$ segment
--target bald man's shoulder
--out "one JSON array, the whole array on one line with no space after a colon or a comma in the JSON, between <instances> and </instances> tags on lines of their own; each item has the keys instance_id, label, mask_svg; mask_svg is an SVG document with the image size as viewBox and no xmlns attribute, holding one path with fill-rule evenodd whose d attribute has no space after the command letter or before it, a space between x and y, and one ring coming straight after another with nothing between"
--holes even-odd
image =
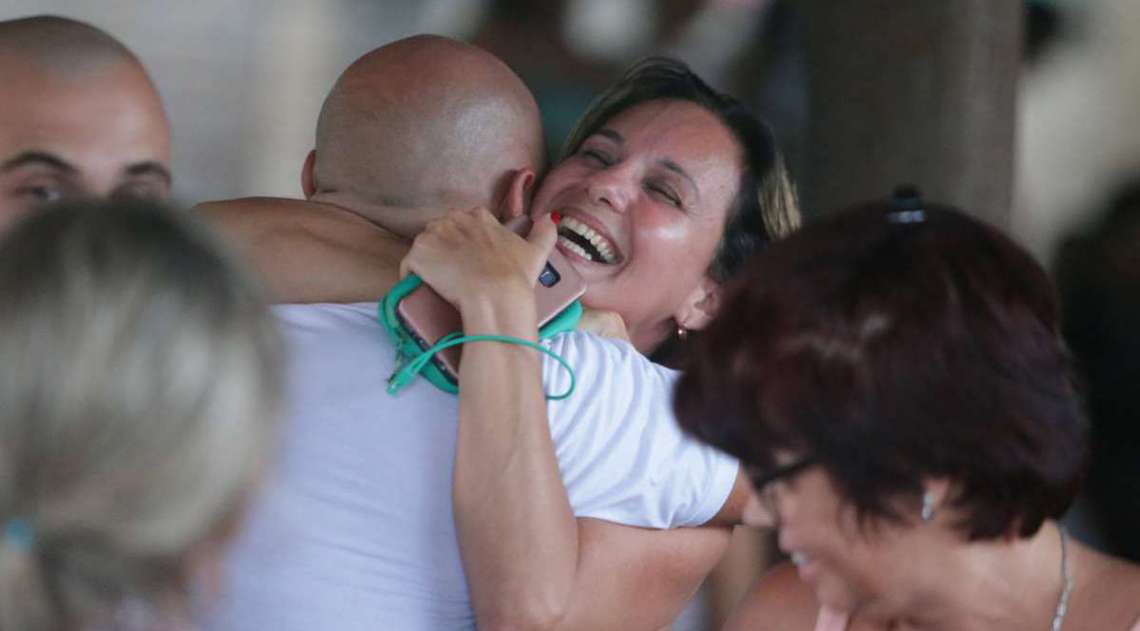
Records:
<instances>
[{"instance_id":1,"label":"bald man's shoulder","mask_svg":"<svg viewBox=\"0 0 1140 631\"><path fill-rule=\"evenodd\" d=\"M193 209L245 258L261 276L276 302L353 302L373 300L384 294L397 279L399 263L411 244L397 238L359 215L337 206L304 200L264 197L250 197L203 203Z\"/></svg>"}]
</instances>

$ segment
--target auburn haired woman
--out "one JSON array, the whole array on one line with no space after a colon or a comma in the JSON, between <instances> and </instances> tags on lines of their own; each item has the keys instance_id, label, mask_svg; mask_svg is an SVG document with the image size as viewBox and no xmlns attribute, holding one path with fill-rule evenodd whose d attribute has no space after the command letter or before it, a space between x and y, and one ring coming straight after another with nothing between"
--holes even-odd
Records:
<instances>
[{"instance_id":1,"label":"auburn haired woman","mask_svg":"<svg viewBox=\"0 0 1140 631\"><path fill-rule=\"evenodd\" d=\"M693 434L741 458L779 530L779 543L793 561L760 583L729 626L740 629L1079 630L1140 630L1140 567L1096 552L1071 539L1058 521L1076 493L1085 463L1085 425L1068 355L1060 339L1054 288L1034 260L1000 232L950 207L927 206L913 197L860 205L808 227L760 255L731 290L678 385L675 406L682 424Z\"/></svg>"}]
</instances>

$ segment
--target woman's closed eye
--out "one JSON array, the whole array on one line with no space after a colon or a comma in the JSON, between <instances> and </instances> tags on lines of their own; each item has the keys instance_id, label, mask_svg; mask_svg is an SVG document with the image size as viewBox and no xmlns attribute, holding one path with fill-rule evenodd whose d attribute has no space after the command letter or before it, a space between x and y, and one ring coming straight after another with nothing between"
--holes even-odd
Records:
<instances>
[{"instance_id":1,"label":"woman's closed eye","mask_svg":"<svg viewBox=\"0 0 1140 631\"><path fill-rule=\"evenodd\" d=\"M670 204L678 208L683 208L682 197L672 188L665 184L650 182L646 187L650 192Z\"/></svg>"},{"instance_id":2,"label":"woman's closed eye","mask_svg":"<svg viewBox=\"0 0 1140 631\"><path fill-rule=\"evenodd\" d=\"M587 160L599 166L605 167L610 165L615 161L608 153L598 149L592 148L587 148L580 151L580 155Z\"/></svg>"}]
</instances>

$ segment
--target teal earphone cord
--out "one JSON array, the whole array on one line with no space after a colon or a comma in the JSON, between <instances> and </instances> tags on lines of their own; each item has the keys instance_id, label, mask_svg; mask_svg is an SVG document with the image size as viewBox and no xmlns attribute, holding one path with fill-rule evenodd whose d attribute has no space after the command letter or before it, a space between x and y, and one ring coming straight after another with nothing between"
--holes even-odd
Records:
<instances>
[{"instance_id":1,"label":"teal earphone cord","mask_svg":"<svg viewBox=\"0 0 1140 631\"><path fill-rule=\"evenodd\" d=\"M391 291L382 298L377 308L377 318L384 328L397 351L397 367L388 381L387 391L393 395L405 387L418 375L424 378L437 388L452 394L458 393L458 385L430 360L439 352L447 348L471 341L494 341L524 346L535 349L554 358L567 370L570 376L570 386L566 392L555 396L546 395L547 400L561 400L570 396L576 388L576 376L572 368L561 356L540 345L525 339L510 336L490 335L463 336L460 330L446 335L433 345L425 349L425 343L407 330L397 312L397 304L423 283L416 274L410 274L395 285ZM581 317L582 311L581 303L576 300L540 328L538 334L540 339L547 339L554 335L575 329Z\"/></svg>"},{"instance_id":2,"label":"teal earphone cord","mask_svg":"<svg viewBox=\"0 0 1140 631\"><path fill-rule=\"evenodd\" d=\"M555 395L545 394L545 399L554 401L566 399L573 393L576 387L576 376L574 371L565 359L556 353L537 343L521 338L502 335L474 335L466 336L456 332L445 336L436 343L411 359L389 378L387 392L394 395L409 384L429 363L436 354L444 349L468 342L492 341L517 345L535 349L555 359L570 375L570 384L565 392Z\"/></svg>"}]
</instances>

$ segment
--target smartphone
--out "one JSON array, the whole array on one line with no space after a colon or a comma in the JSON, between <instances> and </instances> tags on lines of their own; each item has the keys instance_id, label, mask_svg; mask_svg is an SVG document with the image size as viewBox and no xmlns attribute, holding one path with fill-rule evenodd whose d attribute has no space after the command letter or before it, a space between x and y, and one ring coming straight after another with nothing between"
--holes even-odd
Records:
<instances>
[{"instance_id":1,"label":"smartphone","mask_svg":"<svg viewBox=\"0 0 1140 631\"><path fill-rule=\"evenodd\" d=\"M458 310L426 284L422 284L406 296L396 307L396 314L402 325L416 340L421 349L426 350L450 333L462 331L462 320ZM578 274L559 251L552 250L550 257L539 276L535 288L535 296L539 328L551 321L584 293L586 286ZM463 344L442 350L432 358L436 365L453 384L458 382L459 367ZM532 223L528 217L520 216L506 222L505 226L524 237L528 234Z\"/></svg>"}]
</instances>

